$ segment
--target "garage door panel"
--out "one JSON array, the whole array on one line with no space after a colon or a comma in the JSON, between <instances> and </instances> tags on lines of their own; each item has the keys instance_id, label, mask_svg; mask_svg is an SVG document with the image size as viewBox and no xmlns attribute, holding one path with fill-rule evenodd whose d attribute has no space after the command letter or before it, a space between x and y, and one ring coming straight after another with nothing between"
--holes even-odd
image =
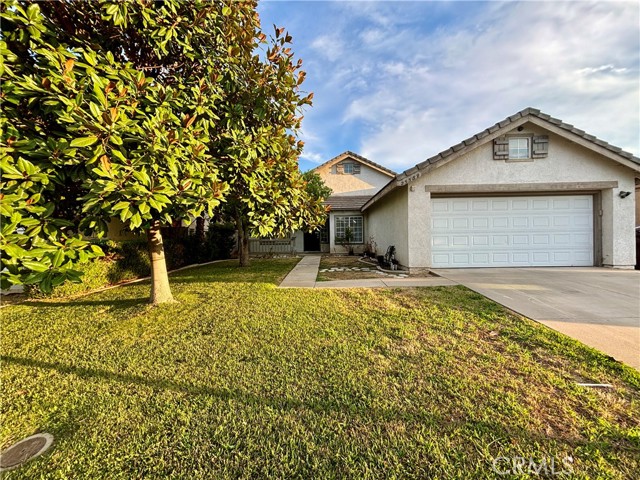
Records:
<instances>
[{"instance_id":1,"label":"garage door panel","mask_svg":"<svg viewBox=\"0 0 640 480\"><path fill-rule=\"evenodd\" d=\"M434 267L541 266L593 266L593 200L589 194L568 196L499 197L432 199L432 261Z\"/></svg>"},{"instance_id":2,"label":"garage door panel","mask_svg":"<svg viewBox=\"0 0 640 480\"><path fill-rule=\"evenodd\" d=\"M494 228L505 228L509 226L509 219L505 217L496 217L498 218L493 218L492 224Z\"/></svg>"},{"instance_id":3,"label":"garage door panel","mask_svg":"<svg viewBox=\"0 0 640 480\"><path fill-rule=\"evenodd\" d=\"M489 244L489 236L485 235L474 235L472 238L472 242L474 246L488 246Z\"/></svg>"},{"instance_id":4,"label":"garage door panel","mask_svg":"<svg viewBox=\"0 0 640 480\"><path fill-rule=\"evenodd\" d=\"M444 229L448 229L449 222L448 219L444 218L432 218L432 228L433 230Z\"/></svg>"},{"instance_id":5,"label":"garage door panel","mask_svg":"<svg viewBox=\"0 0 640 480\"><path fill-rule=\"evenodd\" d=\"M465 229L465 230L469 228L469 219L467 218L453 218L451 221L451 225L452 229Z\"/></svg>"},{"instance_id":6,"label":"garage door panel","mask_svg":"<svg viewBox=\"0 0 640 480\"><path fill-rule=\"evenodd\" d=\"M472 228L475 230L485 230L489 228L489 218L485 217L481 217L479 218L473 218L472 221Z\"/></svg>"},{"instance_id":7,"label":"garage door panel","mask_svg":"<svg viewBox=\"0 0 640 480\"><path fill-rule=\"evenodd\" d=\"M472 201L472 210L475 211L488 211L490 207L489 201L487 200L476 200Z\"/></svg>"}]
</instances>

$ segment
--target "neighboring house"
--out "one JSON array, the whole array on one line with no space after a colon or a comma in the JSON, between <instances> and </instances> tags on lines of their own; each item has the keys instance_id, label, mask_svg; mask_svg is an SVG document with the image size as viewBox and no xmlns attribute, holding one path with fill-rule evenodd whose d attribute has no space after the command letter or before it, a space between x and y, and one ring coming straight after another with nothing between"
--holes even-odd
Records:
<instances>
[{"instance_id":1,"label":"neighboring house","mask_svg":"<svg viewBox=\"0 0 640 480\"><path fill-rule=\"evenodd\" d=\"M351 243L355 252L362 252L369 239L368 229L365 216L360 208L395 177L396 173L357 154L347 151L313 169L332 190L332 194L325 203L331 207L327 222L321 230L312 233L297 231L290 237L279 239L254 238L250 240L250 252L256 254L267 253L314 252L337 253L347 253L339 239L344 238L345 230L349 228L353 236Z\"/></svg>"},{"instance_id":2,"label":"neighboring house","mask_svg":"<svg viewBox=\"0 0 640 480\"><path fill-rule=\"evenodd\" d=\"M374 236L380 254L389 245L396 246L396 260L413 272L425 272L432 268L543 266L604 266L632 269L635 264L635 181L640 175L640 159L538 110L528 108L398 175L360 208L368 225L368 234Z\"/></svg>"},{"instance_id":3,"label":"neighboring house","mask_svg":"<svg viewBox=\"0 0 640 480\"><path fill-rule=\"evenodd\" d=\"M635 222L636 227L640 227L640 178L636 178L635 183L635 200L636 206L635 204L636 209ZM638 263L640 263L640 258L638 258Z\"/></svg>"}]
</instances>

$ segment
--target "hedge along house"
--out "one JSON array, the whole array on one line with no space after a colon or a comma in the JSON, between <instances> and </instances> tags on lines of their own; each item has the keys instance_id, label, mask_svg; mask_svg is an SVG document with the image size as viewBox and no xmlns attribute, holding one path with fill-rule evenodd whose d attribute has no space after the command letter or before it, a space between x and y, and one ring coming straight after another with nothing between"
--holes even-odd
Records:
<instances>
[{"instance_id":1,"label":"hedge along house","mask_svg":"<svg viewBox=\"0 0 640 480\"><path fill-rule=\"evenodd\" d=\"M434 268L546 266L603 266L632 269L635 264L635 179L640 177L640 159L538 110L528 108L398 175L361 207L368 226L368 234L374 237L380 250L395 245L397 260L412 272L424 272Z\"/></svg>"},{"instance_id":2,"label":"hedge along house","mask_svg":"<svg viewBox=\"0 0 640 480\"><path fill-rule=\"evenodd\" d=\"M324 202L331 207L325 227L313 233L297 231L289 237L278 239L256 238L250 240L250 252L254 254L267 253L292 253L299 252L348 253L342 242L348 227L352 235L350 244L354 251L360 253L364 250L369 238L366 216L360 211L364 205L391 180L396 177L396 173L357 154L347 151L313 169L332 190L332 195Z\"/></svg>"}]
</instances>

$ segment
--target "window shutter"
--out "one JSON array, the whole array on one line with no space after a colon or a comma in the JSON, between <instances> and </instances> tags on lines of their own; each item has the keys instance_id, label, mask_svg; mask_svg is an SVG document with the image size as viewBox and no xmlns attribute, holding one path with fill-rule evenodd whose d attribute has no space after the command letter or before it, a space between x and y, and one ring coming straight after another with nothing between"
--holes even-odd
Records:
<instances>
[{"instance_id":1,"label":"window shutter","mask_svg":"<svg viewBox=\"0 0 640 480\"><path fill-rule=\"evenodd\" d=\"M548 153L548 148L549 140L547 135L543 135L539 136L534 136L532 144L532 158L542 158L547 157Z\"/></svg>"},{"instance_id":2,"label":"window shutter","mask_svg":"<svg viewBox=\"0 0 640 480\"><path fill-rule=\"evenodd\" d=\"M358 164L353 164L353 174L360 174L361 170L360 165Z\"/></svg>"},{"instance_id":3,"label":"window shutter","mask_svg":"<svg viewBox=\"0 0 640 480\"><path fill-rule=\"evenodd\" d=\"M509 142L507 138L501 137L503 138L496 138L494 141L494 154L493 156L494 160L507 160L509 157Z\"/></svg>"},{"instance_id":4,"label":"window shutter","mask_svg":"<svg viewBox=\"0 0 640 480\"><path fill-rule=\"evenodd\" d=\"M336 167L336 173L338 174L342 174L343 172L343 165L341 164L337 164Z\"/></svg>"}]
</instances>

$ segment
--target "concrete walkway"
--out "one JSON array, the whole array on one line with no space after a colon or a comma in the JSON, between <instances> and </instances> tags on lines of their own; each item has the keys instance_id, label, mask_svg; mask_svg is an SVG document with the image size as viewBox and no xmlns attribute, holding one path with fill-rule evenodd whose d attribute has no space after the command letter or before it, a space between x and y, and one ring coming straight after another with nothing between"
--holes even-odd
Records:
<instances>
[{"instance_id":1,"label":"concrete walkway","mask_svg":"<svg viewBox=\"0 0 640 480\"><path fill-rule=\"evenodd\" d=\"M365 279L360 279L340 280L316 282L321 256L304 256L296 266L285 278L279 287L282 288L315 288L320 289L325 288L329 289L344 288L391 288L414 287L447 286L456 285L456 282L444 278L434 277L422 277L394 278L388 277Z\"/></svg>"},{"instance_id":2,"label":"concrete walkway","mask_svg":"<svg viewBox=\"0 0 640 480\"><path fill-rule=\"evenodd\" d=\"M436 273L467 287L523 315L574 338L640 370L640 271L587 267L539 267L534 268L485 268L463 269L438 269Z\"/></svg>"},{"instance_id":3,"label":"concrete walkway","mask_svg":"<svg viewBox=\"0 0 640 480\"><path fill-rule=\"evenodd\" d=\"M319 268L321 256L308 255L303 257L300 261L283 280L279 287L282 288L314 288Z\"/></svg>"}]
</instances>

